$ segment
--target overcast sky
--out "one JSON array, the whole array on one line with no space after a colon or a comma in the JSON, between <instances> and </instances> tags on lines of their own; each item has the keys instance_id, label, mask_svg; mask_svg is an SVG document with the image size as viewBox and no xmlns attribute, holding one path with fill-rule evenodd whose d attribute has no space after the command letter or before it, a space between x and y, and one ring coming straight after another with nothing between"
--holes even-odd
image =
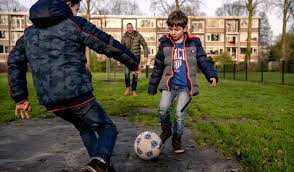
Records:
<instances>
[{"instance_id":1,"label":"overcast sky","mask_svg":"<svg viewBox=\"0 0 294 172\"><path fill-rule=\"evenodd\" d=\"M215 10L219 7L225 2L227 2L230 0L206 0L201 2L203 2L203 5L201 5L201 11L205 12L208 16L214 16L215 14ZM281 34L282 30L282 16L276 12L272 10L271 13L268 13L268 16L271 27L274 33L274 36ZM150 1L148 0L138 0L139 3L138 4L141 10L142 11L143 11L145 15L153 15L151 10L149 9L150 3ZM37 1L38 0L19 0L20 2L29 8L33 3Z\"/></svg>"}]
</instances>

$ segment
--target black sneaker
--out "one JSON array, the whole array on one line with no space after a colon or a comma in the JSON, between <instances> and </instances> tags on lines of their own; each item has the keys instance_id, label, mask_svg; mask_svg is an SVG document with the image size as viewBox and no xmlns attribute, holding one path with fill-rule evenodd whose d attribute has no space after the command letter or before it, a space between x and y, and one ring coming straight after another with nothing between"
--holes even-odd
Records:
<instances>
[{"instance_id":1,"label":"black sneaker","mask_svg":"<svg viewBox=\"0 0 294 172\"><path fill-rule=\"evenodd\" d=\"M103 159L96 157L98 158L94 157L96 158L92 158L90 162L86 165L88 166L82 167L80 168L80 172L115 172L115 171L112 164L110 163L106 163Z\"/></svg>"}]
</instances>

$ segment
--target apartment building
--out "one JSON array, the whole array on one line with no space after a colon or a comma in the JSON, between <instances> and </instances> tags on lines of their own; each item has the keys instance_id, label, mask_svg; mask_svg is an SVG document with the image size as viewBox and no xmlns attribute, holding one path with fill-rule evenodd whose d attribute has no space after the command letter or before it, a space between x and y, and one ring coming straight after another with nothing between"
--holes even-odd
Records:
<instances>
[{"instance_id":1,"label":"apartment building","mask_svg":"<svg viewBox=\"0 0 294 172\"><path fill-rule=\"evenodd\" d=\"M228 52L232 58L233 61L240 62L245 60L245 55L247 40L247 26L248 22L247 17L232 16L228 17L189 16L188 28L189 33L199 37L200 38L208 56L212 57L224 52ZM137 16L115 16L95 15L91 17L91 22L95 24L97 27L110 34L118 40L120 40L125 31L125 27L127 23L132 23L135 29L139 31L144 36L149 48L149 57L154 60L159 42L157 41L161 36L168 33L165 17ZM0 63L6 62L8 54L15 44L17 39L22 35L25 28L31 25L30 21L28 18L28 13L10 12L0 12ZM258 61L259 54L260 50L259 45L259 28L260 18L256 17L253 17L252 33L251 37L252 54L251 61Z\"/></svg>"}]
</instances>

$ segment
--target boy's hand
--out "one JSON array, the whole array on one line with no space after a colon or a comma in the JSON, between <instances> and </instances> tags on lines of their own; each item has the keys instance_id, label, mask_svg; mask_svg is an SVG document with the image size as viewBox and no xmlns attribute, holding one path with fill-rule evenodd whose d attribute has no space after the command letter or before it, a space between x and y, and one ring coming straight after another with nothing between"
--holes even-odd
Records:
<instances>
[{"instance_id":1,"label":"boy's hand","mask_svg":"<svg viewBox=\"0 0 294 172\"><path fill-rule=\"evenodd\" d=\"M15 114L18 119L19 115L20 114L21 114L21 118L24 119L24 118L29 119L30 117L29 115L32 110L31 106L29 102L30 101L25 100L27 101L21 102L16 104L15 113Z\"/></svg>"},{"instance_id":2,"label":"boy's hand","mask_svg":"<svg viewBox=\"0 0 294 172\"><path fill-rule=\"evenodd\" d=\"M139 74L139 70L135 70L137 71L132 71L133 76L134 75L138 75Z\"/></svg>"},{"instance_id":3,"label":"boy's hand","mask_svg":"<svg viewBox=\"0 0 294 172\"><path fill-rule=\"evenodd\" d=\"M137 69L133 71L132 70L132 74L137 75L140 73L140 68Z\"/></svg>"},{"instance_id":4,"label":"boy's hand","mask_svg":"<svg viewBox=\"0 0 294 172\"><path fill-rule=\"evenodd\" d=\"M216 87L217 81L216 83L216 78L210 78L211 83L211 87Z\"/></svg>"}]
</instances>

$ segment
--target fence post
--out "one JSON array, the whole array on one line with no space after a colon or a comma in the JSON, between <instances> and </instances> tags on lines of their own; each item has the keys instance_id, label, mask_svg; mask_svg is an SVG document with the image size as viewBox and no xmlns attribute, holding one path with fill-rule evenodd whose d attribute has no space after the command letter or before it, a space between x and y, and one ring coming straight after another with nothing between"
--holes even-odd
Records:
<instances>
[{"instance_id":1,"label":"fence post","mask_svg":"<svg viewBox=\"0 0 294 172\"><path fill-rule=\"evenodd\" d=\"M149 65L146 65L146 78L150 77L149 76Z\"/></svg>"},{"instance_id":2,"label":"fence post","mask_svg":"<svg viewBox=\"0 0 294 172\"><path fill-rule=\"evenodd\" d=\"M223 77L225 80L225 64L223 64Z\"/></svg>"},{"instance_id":3,"label":"fence post","mask_svg":"<svg viewBox=\"0 0 294 172\"><path fill-rule=\"evenodd\" d=\"M236 68L236 62L234 62L233 67L233 80L235 80Z\"/></svg>"},{"instance_id":4,"label":"fence post","mask_svg":"<svg viewBox=\"0 0 294 172\"><path fill-rule=\"evenodd\" d=\"M245 78L247 82L248 76L248 65L246 61L245 66Z\"/></svg>"},{"instance_id":5,"label":"fence post","mask_svg":"<svg viewBox=\"0 0 294 172\"><path fill-rule=\"evenodd\" d=\"M261 61L261 83L263 83L263 61Z\"/></svg>"},{"instance_id":6,"label":"fence post","mask_svg":"<svg viewBox=\"0 0 294 172\"><path fill-rule=\"evenodd\" d=\"M282 84L284 84L284 83L285 79L284 81L285 68L285 62L286 61L282 60Z\"/></svg>"}]
</instances>

